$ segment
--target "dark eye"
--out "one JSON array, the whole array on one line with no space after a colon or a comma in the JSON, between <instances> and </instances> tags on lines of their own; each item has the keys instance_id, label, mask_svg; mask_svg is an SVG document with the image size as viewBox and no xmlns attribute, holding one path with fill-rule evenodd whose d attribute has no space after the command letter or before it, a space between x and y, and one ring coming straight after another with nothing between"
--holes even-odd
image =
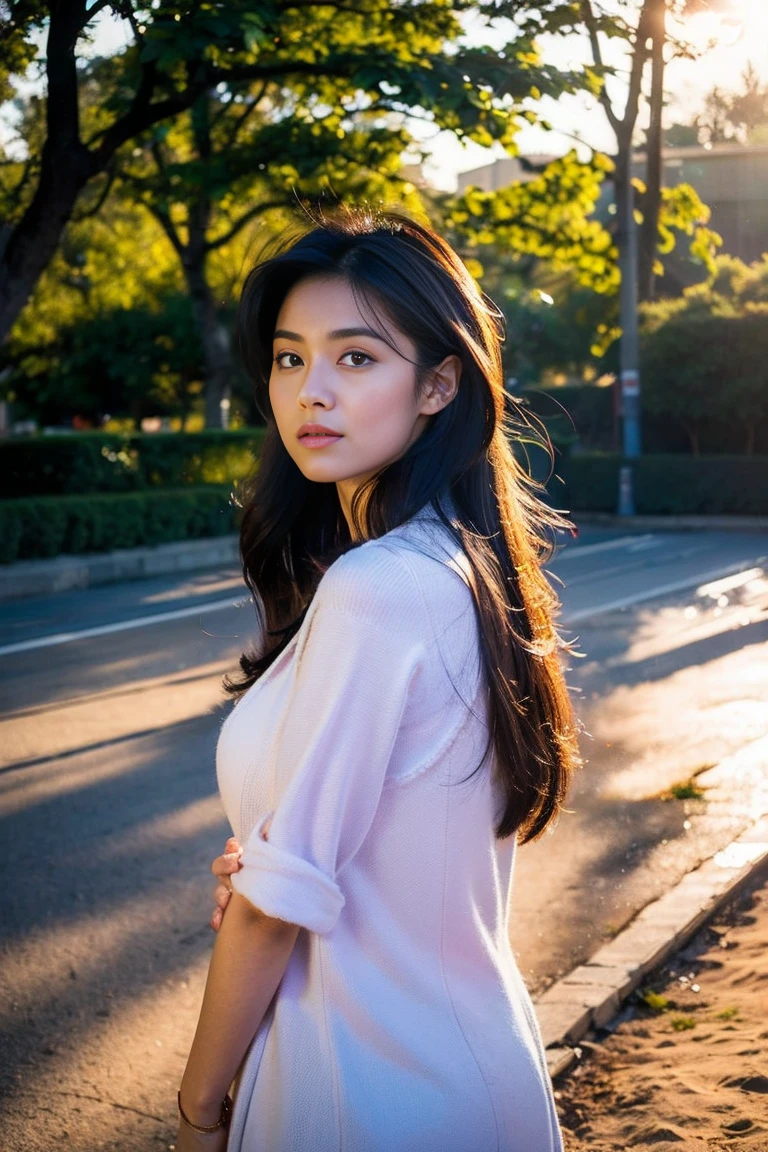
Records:
<instances>
[{"instance_id":1,"label":"dark eye","mask_svg":"<svg viewBox=\"0 0 768 1152\"><path fill-rule=\"evenodd\" d=\"M342 360L348 357L358 358L353 363L354 367L362 366L366 361L374 362L373 358L368 353L358 350L354 350L344 354Z\"/></svg>"},{"instance_id":2,"label":"dark eye","mask_svg":"<svg viewBox=\"0 0 768 1152\"><path fill-rule=\"evenodd\" d=\"M279 368L283 369L295 367L301 364L301 358L295 353L289 351L285 351L277 354L274 358L275 363L277 363ZM284 364L281 362L284 357L291 357L293 362L288 364Z\"/></svg>"}]
</instances>

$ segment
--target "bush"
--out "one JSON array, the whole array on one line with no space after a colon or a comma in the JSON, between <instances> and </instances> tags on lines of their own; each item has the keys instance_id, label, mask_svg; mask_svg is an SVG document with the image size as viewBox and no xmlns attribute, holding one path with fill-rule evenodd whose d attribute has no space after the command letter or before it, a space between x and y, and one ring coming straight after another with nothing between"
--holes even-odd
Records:
<instances>
[{"instance_id":1,"label":"bush","mask_svg":"<svg viewBox=\"0 0 768 1152\"><path fill-rule=\"evenodd\" d=\"M216 431L197 433L119 434L92 432L38 436L0 442L0 498L69 494L138 492L157 487L176 488L189 485L234 484L253 471L264 433L264 429L252 428L230 432Z\"/></svg>"},{"instance_id":2,"label":"bush","mask_svg":"<svg viewBox=\"0 0 768 1152\"><path fill-rule=\"evenodd\" d=\"M223 535L236 531L239 510L231 500L229 487L209 486L110 495L72 496L51 496L0 501L0 562L9 563L19 560L151 545L173 541Z\"/></svg>"},{"instance_id":3,"label":"bush","mask_svg":"<svg viewBox=\"0 0 768 1152\"><path fill-rule=\"evenodd\" d=\"M525 389L520 396L530 413L543 421L554 444L565 449L576 440L587 449L608 448L612 442L614 417L613 413L614 395L612 387L604 387L593 384L579 384Z\"/></svg>"},{"instance_id":4,"label":"bush","mask_svg":"<svg viewBox=\"0 0 768 1152\"><path fill-rule=\"evenodd\" d=\"M723 431L732 427L740 431L745 454L754 453L758 428L768 422L768 305L749 305L741 315L719 312L686 303L670 310L661 323L643 335L642 405L646 411L678 422L688 436L692 452L699 454L711 428Z\"/></svg>"},{"instance_id":5,"label":"bush","mask_svg":"<svg viewBox=\"0 0 768 1152\"><path fill-rule=\"evenodd\" d=\"M620 455L598 454L582 454L558 461L555 476L549 481L548 490L551 502L559 507L577 511L600 511L615 513L617 509L619 470L623 463L631 463L633 471L635 506L638 514L768 515L768 456L717 456L649 455L627 462Z\"/></svg>"}]
</instances>

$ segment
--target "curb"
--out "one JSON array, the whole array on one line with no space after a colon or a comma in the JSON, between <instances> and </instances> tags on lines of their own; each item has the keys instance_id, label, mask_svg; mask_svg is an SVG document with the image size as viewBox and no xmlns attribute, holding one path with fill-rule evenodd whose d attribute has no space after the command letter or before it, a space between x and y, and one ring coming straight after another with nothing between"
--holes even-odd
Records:
<instances>
[{"instance_id":1,"label":"curb","mask_svg":"<svg viewBox=\"0 0 768 1152\"><path fill-rule=\"evenodd\" d=\"M189 572L229 564L239 564L239 537L235 534L159 545L149 547L73 556L62 556L50 559L23 561L0 567L0 603L113 583L181 572Z\"/></svg>"},{"instance_id":2,"label":"curb","mask_svg":"<svg viewBox=\"0 0 768 1152\"><path fill-rule=\"evenodd\" d=\"M602 512L582 512L573 509L567 514L576 524L612 527L647 529L720 530L768 532L768 516L726 515L644 515L623 516Z\"/></svg>"},{"instance_id":3,"label":"curb","mask_svg":"<svg viewBox=\"0 0 768 1152\"><path fill-rule=\"evenodd\" d=\"M534 1004L552 1080L566 1071L578 1060L574 1047L591 1029L605 1027L618 1012L621 1005L652 970L659 967L684 946L717 911L768 868L768 815L764 815L729 844L684 877L675 887L641 910L627 928L602 947L584 964L577 967L550 987Z\"/></svg>"},{"instance_id":4,"label":"curb","mask_svg":"<svg viewBox=\"0 0 768 1152\"><path fill-rule=\"evenodd\" d=\"M187 572L239 562L238 537L234 535L176 542L149 547L18 562L0 566L0 603L177 572ZM575 523L632 530L667 529L754 531L768 532L768 516L621 516L598 512L569 512Z\"/></svg>"}]
</instances>

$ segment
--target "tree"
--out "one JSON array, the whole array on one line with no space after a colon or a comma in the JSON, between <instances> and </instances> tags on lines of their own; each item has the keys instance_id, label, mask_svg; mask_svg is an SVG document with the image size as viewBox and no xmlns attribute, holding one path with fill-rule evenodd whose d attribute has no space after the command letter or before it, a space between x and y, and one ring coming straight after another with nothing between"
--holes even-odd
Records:
<instances>
[{"instance_id":1,"label":"tree","mask_svg":"<svg viewBox=\"0 0 768 1152\"><path fill-rule=\"evenodd\" d=\"M0 43L3 83L33 57L33 35L45 31L45 131L29 154L16 181L4 180L3 241L0 256L0 340L4 340L53 254L80 198L96 183L105 195L119 151L149 129L196 107L207 92L231 92L246 82L303 93L305 106L330 98L334 109L343 108L345 95L363 93L383 114L412 112L432 118L436 126L485 144L512 142L525 97L535 90L556 94L567 81L554 70L543 67L532 53L531 30L522 29L504 50L459 47L461 13L470 11L482 22L508 13L510 5L492 0L459 0L450 8L441 0L406 0L393 6L385 0L234 0L226 5L204 2L191 6L172 0L155 0L145 5L129 0L62 0L50 5L37 0L4 0ZM80 116L78 46L93 30L96 17L107 11L128 22L134 41L118 58L113 89L103 92L101 122L95 133L84 132Z\"/></svg>"},{"instance_id":2,"label":"tree","mask_svg":"<svg viewBox=\"0 0 768 1152\"><path fill-rule=\"evenodd\" d=\"M758 73L750 60L742 73L742 90L731 96L728 117L739 138L745 143L751 143L757 131L765 129L768 124L768 85L762 84Z\"/></svg>"},{"instance_id":3,"label":"tree","mask_svg":"<svg viewBox=\"0 0 768 1152\"><path fill-rule=\"evenodd\" d=\"M630 457L640 453L638 334L638 288L647 296L652 290L659 224L665 203L680 220L686 203L702 205L693 191L685 186L663 192L661 188L661 112L664 90L665 49L672 40L667 31L667 12L684 13L690 0L622 0L610 12L594 0L581 0L577 3L557 4L553 1L549 7L553 30L561 34L579 32L589 40L596 92L616 140L614 182L620 271L621 387L625 453ZM640 264L643 280L638 282L635 188L632 171L633 147L640 109L644 77L649 60L651 64L650 121L647 141L646 180L638 186L645 193L643 246ZM623 41L627 58L626 88L620 112L606 82L616 71L605 64L603 48L606 39ZM699 254L711 260L717 238L688 217L685 228L693 233ZM674 51L685 53L691 51L685 46L673 41Z\"/></svg>"},{"instance_id":4,"label":"tree","mask_svg":"<svg viewBox=\"0 0 768 1152\"><path fill-rule=\"evenodd\" d=\"M688 124L672 123L664 132L664 146L668 148L693 147L699 145L699 122L697 118Z\"/></svg>"},{"instance_id":5,"label":"tree","mask_svg":"<svg viewBox=\"0 0 768 1152\"><path fill-rule=\"evenodd\" d=\"M714 145L731 142L746 144L753 143L764 143L768 137L768 85L762 84L758 73L752 62L748 62L742 74L742 87L740 91L728 91L717 84L705 95L702 110L695 115L688 124L673 124L665 133L665 144L671 147L705 144Z\"/></svg>"},{"instance_id":6,"label":"tree","mask_svg":"<svg viewBox=\"0 0 768 1152\"><path fill-rule=\"evenodd\" d=\"M97 216L69 222L59 249L38 282L28 305L22 312L0 354L3 365L3 392L21 416L32 416L46 423L57 423L78 414L96 422L101 414L138 417L159 413L186 416L203 387L203 365L199 334L176 262L159 227L140 209L112 196Z\"/></svg>"},{"instance_id":7,"label":"tree","mask_svg":"<svg viewBox=\"0 0 768 1152\"><path fill-rule=\"evenodd\" d=\"M713 282L688 288L680 299L655 302L645 306L643 332L644 407L655 414L676 420L686 430L693 454L700 454L702 432L708 427L742 424L745 454L754 453L756 427L768 417L768 257L749 266L733 257L720 257Z\"/></svg>"},{"instance_id":8,"label":"tree","mask_svg":"<svg viewBox=\"0 0 768 1152\"><path fill-rule=\"evenodd\" d=\"M90 318L80 318L57 332L56 343L20 349L9 382L17 409L47 424L59 424L77 417L99 427L106 415L128 416L137 424L143 416L161 414L178 415L185 423L198 391L202 389L202 349L187 295L175 294L162 301L157 311L142 303L129 309L115 307Z\"/></svg>"}]
</instances>

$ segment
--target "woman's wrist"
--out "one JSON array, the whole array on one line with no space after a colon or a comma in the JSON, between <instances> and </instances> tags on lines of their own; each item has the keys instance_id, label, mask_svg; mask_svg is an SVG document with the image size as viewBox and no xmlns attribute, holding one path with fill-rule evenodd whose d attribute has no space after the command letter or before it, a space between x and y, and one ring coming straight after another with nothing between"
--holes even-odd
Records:
<instances>
[{"instance_id":1,"label":"woman's wrist","mask_svg":"<svg viewBox=\"0 0 768 1152\"><path fill-rule=\"evenodd\" d=\"M208 1127L218 1123L222 1116L226 1094L213 1098L208 1094L195 1094L182 1082L178 1095L179 1110L183 1117L194 1126Z\"/></svg>"}]
</instances>

